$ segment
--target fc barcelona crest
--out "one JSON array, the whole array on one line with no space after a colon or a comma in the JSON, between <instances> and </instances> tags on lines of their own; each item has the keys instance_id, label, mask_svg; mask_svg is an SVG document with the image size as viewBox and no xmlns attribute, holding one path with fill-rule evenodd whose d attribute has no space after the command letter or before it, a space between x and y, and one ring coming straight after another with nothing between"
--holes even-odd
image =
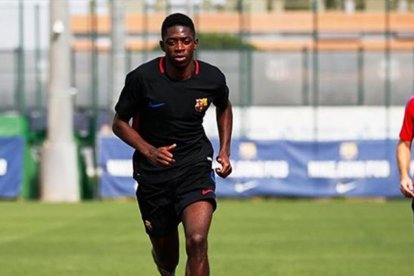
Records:
<instances>
[{"instance_id":1,"label":"fc barcelona crest","mask_svg":"<svg viewBox=\"0 0 414 276\"><path fill-rule=\"evenodd\" d=\"M208 99L206 98L198 98L200 99L196 99L195 110L199 112L202 112L206 110L208 106Z\"/></svg>"}]
</instances>

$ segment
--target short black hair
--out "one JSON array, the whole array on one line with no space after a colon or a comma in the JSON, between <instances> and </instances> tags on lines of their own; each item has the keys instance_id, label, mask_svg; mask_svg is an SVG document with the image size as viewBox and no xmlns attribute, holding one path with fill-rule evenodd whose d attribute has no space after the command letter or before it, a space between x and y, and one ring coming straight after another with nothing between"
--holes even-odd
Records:
<instances>
[{"instance_id":1,"label":"short black hair","mask_svg":"<svg viewBox=\"0 0 414 276\"><path fill-rule=\"evenodd\" d=\"M196 32L195 29L194 24L191 18L181 13L175 13L168 15L164 20L162 24L161 31L161 36L163 40L167 33L167 29L173 26L179 25L180 26L184 26L190 28L191 31L194 37L196 36Z\"/></svg>"}]
</instances>

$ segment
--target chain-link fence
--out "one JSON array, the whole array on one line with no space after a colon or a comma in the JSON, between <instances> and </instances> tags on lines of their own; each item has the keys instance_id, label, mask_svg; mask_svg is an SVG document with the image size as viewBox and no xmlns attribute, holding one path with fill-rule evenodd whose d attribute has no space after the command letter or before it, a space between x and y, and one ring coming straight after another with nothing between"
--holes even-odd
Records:
<instances>
[{"instance_id":1,"label":"chain-link fence","mask_svg":"<svg viewBox=\"0 0 414 276\"><path fill-rule=\"evenodd\" d=\"M197 58L217 65L225 73L231 92L231 97L235 106L366 106L380 106L403 105L414 88L414 30L409 22L414 22L413 1L312 0L282 1L159 1L155 0L139 1L124 0L125 30L125 73L151 58L164 54L156 48L159 37L160 20L167 14L174 11L191 12L199 33L223 33L229 36L237 36L253 47L236 49L215 49L203 48L203 40ZM0 87L1 91L0 112L10 111L26 114L41 114L45 112L48 76L48 1L6 1L0 4L1 32L13 27L13 36L2 34L3 39L9 37L12 42L4 42L0 51ZM72 84L77 90L74 101L77 114L93 114L94 125L107 119L108 115L102 116L112 109L114 94L120 91L111 91L111 61L110 6L106 0L73 1L71 5L73 40L72 63ZM42 122L36 127L43 128Z\"/></svg>"}]
</instances>

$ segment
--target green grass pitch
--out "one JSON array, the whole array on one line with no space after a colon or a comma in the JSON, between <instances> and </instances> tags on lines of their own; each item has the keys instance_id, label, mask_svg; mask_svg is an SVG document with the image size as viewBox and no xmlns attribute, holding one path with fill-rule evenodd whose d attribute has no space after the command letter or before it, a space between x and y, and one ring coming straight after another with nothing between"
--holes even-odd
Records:
<instances>
[{"instance_id":1,"label":"green grass pitch","mask_svg":"<svg viewBox=\"0 0 414 276\"><path fill-rule=\"evenodd\" d=\"M209 238L209 253L212 276L290 276L376 275L413 275L414 232L409 200L380 201L376 200L305 200L271 199L231 200L219 199L219 206L215 215ZM8 276L31 275L56 275L91 276L95 275L152 276L157 274L150 255L150 246L141 223L136 203L132 200L122 201L96 201L73 204L60 204L29 202L0 201L0 275ZM184 251L181 245L181 261L176 275L183 275L185 259Z\"/></svg>"}]
</instances>

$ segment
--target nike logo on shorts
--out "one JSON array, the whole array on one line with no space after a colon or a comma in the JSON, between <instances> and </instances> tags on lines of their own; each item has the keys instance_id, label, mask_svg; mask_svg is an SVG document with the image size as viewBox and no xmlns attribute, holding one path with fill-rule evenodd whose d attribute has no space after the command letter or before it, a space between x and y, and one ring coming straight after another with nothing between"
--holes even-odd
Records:
<instances>
[{"instance_id":1,"label":"nike logo on shorts","mask_svg":"<svg viewBox=\"0 0 414 276\"><path fill-rule=\"evenodd\" d=\"M202 195L204 196L208 194L209 193L214 192L213 189L202 189L201 192Z\"/></svg>"}]
</instances>

